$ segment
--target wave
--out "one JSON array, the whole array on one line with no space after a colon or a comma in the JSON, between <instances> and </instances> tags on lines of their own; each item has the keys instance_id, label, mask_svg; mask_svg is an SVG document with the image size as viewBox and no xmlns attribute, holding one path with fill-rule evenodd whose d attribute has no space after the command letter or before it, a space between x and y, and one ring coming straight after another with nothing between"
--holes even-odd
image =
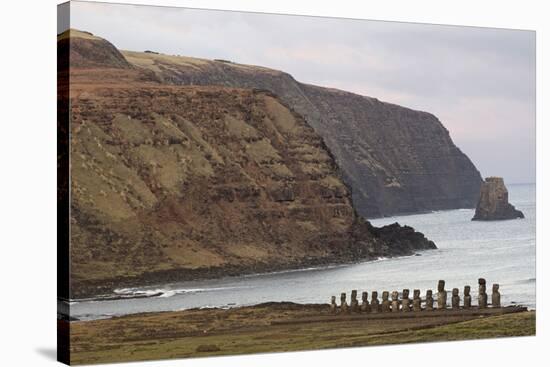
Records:
<instances>
[{"instance_id":1,"label":"wave","mask_svg":"<svg viewBox=\"0 0 550 367\"><path fill-rule=\"evenodd\" d=\"M274 271L259 273L243 274L245 275L238 276L238 278L247 278L264 277L281 274L293 273L313 271L317 271L322 270L345 266L347 264L335 264L331 265L322 265L311 267L306 268L290 269Z\"/></svg>"},{"instance_id":2,"label":"wave","mask_svg":"<svg viewBox=\"0 0 550 367\"><path fill-rule=\"evenodd\" d=\"M146 290L148 289L128 288L124 288L122 289L115 289L114 292L117 295L122 295L120 296L128 295L132 295L136 296L140 295L147 296L153 296L159 294L163 292L163 289L154 289Z\"/></svg>"},{"instance_id":3,"label":"wave","mask_svg":"<svg viewBox=\"0 0 550 367\"><path fill-rule=\"evenodd\" d=\"M130 288L117 289L113 292L118 296L124 298L140 298L149 297L168 298L172 297L176 295L187 294L191 294L207 292L221 291L239 289L247 288L251 288L251 286L230 286L228 287L218 287L196 288L175 288L177 289L169 288L146 289Z\"/></svg>"},{"instance_id":4,"label":"wave","mask_svg":"<svg viewBox=\"0 0 550 367\"><path fill-rule=\"evenodd\" d=\"M177 294L176 293L175 291L168 291L163 293L158 297L163 298L168 298L173 296Z\"/></svg>"},{"instance_id":5,"label":"wave","mask_svg":"<svg viewBox=\"0 0 550 367\"><path fill-rule=\"evenodd\" d=\"M536 278L527 278L529 279L524 279L516 281L515 284L531 284L536 283Z\"/></svg>"}]
</instances>

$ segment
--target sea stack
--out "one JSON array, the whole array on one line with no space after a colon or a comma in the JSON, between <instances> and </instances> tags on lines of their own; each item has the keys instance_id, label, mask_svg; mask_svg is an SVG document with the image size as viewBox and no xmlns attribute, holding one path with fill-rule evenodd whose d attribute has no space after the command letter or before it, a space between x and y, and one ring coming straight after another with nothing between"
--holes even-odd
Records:
<instances>
[{"instance_id":1,"label":"sea stack","mask_svg":"<svg viewBox=\"0 0 550 367\"><path fill-rule=\"evenodd\" d=\"M520 218L524 218L524 214L508 202L508 192L502 177L487 177L481 186L480 197L476 209L475 214L472 220L502 220Z\"/></svg>"}]
</instances>

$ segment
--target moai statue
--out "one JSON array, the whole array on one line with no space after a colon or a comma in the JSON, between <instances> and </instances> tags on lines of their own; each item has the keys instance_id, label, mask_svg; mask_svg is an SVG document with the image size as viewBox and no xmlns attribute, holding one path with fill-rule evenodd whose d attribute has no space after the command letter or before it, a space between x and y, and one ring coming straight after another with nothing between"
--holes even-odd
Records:
<instances>
[{"instance_id":1,"label":"moai statue","mask_svg":"<svg viewBox=\"0 0 550 367\"><path fill-rule=\"evenodd\" d=\"M389 300L389 292L387 291L383 291L382 296L381 312L390 312L391 310L391 304Z\"/></svg>"},{"instance_id":2,"label":"moai statue","mask_svg":"<svg viewBox=\"0 0 550 367\"><path fill-rule=\"evenodd\" d=\"M438 309L446 309L447 305L447 293L445 289L445 281L443 280L439 280L438 285L438 294L437 303Z\"/></svg>"},{"instance_id":3,"label":"moai statue","mask_svg":"<svg viewBox=\"0 0 550 367\"><path fill-rule=\"evenodd\" d=\"M336 296L332 296L331 298L330 311L332 313L336 313L337 309L336 298Z\"/></svg>"},{"instance_id":4,"label":"moai statue","mask_svg":"<svg viewBox=\"0 0 550 367\"><path fill-rule=\"evenodd\" d=\"M478 297L478 307L481 309L487 308L487 303L486 284L486 280L483 278L479 278L478 281L479 288Z\"/></svg>"},{"instance_id":5,"label":"moai statue","mask_svg":"<svg viewBox=\"0 0 550 367\"><path fill-rule=\"evenodd\" d=\"M392 312L399 312L400 310L400 306L398 297L398 293L397 291L393 291L391 297L392 295Z\"/></svg>"},{"instance_id":6,"label":"moai statue","mask_svg":"<svg viewBox=\"0 0 550 367\"><path fill-rule=\"evenodd\" d=\"M362 298L361 311L364 312L368 313L372 310L371 309L368 299L368 292L362 292Z\"/></svg>"},{"instance_id":7,"label":"moai statue","mask_svg":"<svg viewBox=\"0 0 550 367\"><path fill-rule=\"evenodd\" d=\"M351 294L350 307L350 311L353 312L357 312L359 309L359 304L357 298L357 290L352 290Z\"/></svg>"},{"instance_id":8,"label":"moai statue","mask_svg":"<svg viewBox=\"0 0 550 367\"><path fill-rule=\"evenodd\" d=\"M425 302L426 306L425 309L428 311L433 311L433 302L434 304L433 294L432 290L427 290L426 293L426 298Z\"/></svg>"},{"instance_id":9,"label":"moai statue","mask_svg":"<svg viewBox=\"0 0 550 367\"><path fill-rule=\"evenodd\" d=\"M492 306L493 308L497 308L501 307L500 296L499 288L499 284L494 283L492 287Z\"/></svg>"},{"instance_id":10,"label":"moai statue","mask_svg":"<svg viewBox=\"0 0 550 367\"><path fill-rule=\"evenodd\" d=\"M457 288L453 288L452 293L451 304L452 302L452 309L455 310L459 310L460 308L460 304L459 289Z\"/></svg>"},{"instance_id":11,"label":"moai statue","mask_svg":"<svg viewBox=\"0 0 550 367\"><path fill-rule=\"evenodd\" d=\"M469 285L466 285L464 288L464 309L467 309L471 308L471 298L470 291L471 289Z\"/></svg>"},{"instance_id":12,"label":"moai statue","mask_svg":"<svg viewBox=\"0 0 550 367\"><path fill-rule=\"evenodd\" d=\"M377 291L372 291L371 296L371 312L374 313L378 313L380 309Z\"/></svg>"},{"instance_id":13,"label":"moai statue","mask_svg":"<svg viewBox=\"0 0 550 367\"><path fill-rule=\"evenodd\" d=\"M407 312L411 311L411 301L409 298L409 289L403 289L402 298L402 311Z\"/></svg>"},{"instance_id":14,"label":"moai statue","mask_svg":"<svg viewBox=\"0 0 550 367\"><path fill-rule=\"evenodd\" d=\"M347 302L346 301L346 293L341 293L341 299L340 312L342 313L346 313L349 311Z\"/></svg>"},{"instance_id":15,"label":"moai statue","mask_svg":"<svg viewBox=\"0 0 550 367\"><path fill-rule=\"evenodd\" d=\"M418 289L414 289L413 293L413 297L412 306L414 312L418 312L421 311L421 305L420 290Z\"/></svg>"}]
</instances>

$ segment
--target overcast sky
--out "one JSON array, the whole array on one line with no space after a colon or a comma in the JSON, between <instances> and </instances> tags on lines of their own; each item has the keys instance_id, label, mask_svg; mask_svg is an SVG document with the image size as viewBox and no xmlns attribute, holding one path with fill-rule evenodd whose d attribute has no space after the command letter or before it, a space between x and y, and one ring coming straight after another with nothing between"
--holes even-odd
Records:
<instances>
[{"instance_id":1,"label":"overcast sky","mask_svg":"<svg viewBox=\"0 0 550 367\"><path fill-rule=\"evenodd\" d=\"M228 59L240 63L260 65L286 71L302 82L338 88L435 114L449 130L454 141L472 160L483 176L504 176L506 183L535 182L535 32L526 31L326 18L110 4L71 2L71 27L91 32L110 41L120 49L140 51L147 50L198 57Z\"/></svg>"}]
</instances>

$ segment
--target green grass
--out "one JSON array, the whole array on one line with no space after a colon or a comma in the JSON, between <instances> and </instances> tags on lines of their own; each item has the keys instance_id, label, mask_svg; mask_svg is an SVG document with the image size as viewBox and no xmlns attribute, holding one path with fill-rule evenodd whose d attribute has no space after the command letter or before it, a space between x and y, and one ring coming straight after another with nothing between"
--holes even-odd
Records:
<instances>
[{"instance_id":1,"label":"green grass","mask_svg":"<svg viewBox=\"0 0 550 367\"><path fill-rule=\"evenodd\" d=\"M307 309L281 309L265 307L229 310L197 310L139 315L115 319L73 323L71 333L71 361L75 364L82 364L192 357L292 351L391 344L475 339L535 335L536 312L526 312L489 317L465 316L432 317L413 319L352 320L337 322L321 322L301 324L271 325L269 321L306 317L323 311Z\"/></svg>"},{"instance_id":2,"label":"green grass","mask_svg":"<svg viewBox=\"0 0 550 367\"><path fill-rule=\"evenodd\" d=\"M490 317L426 329L395 333L383 336L372 341L372 344L413 343L424 342L462 340L471 339L479 339L503 337L524 336L532 336L536 334L536 316L535 312L525 312L521 313Z\"/></svg>"}]
</instances>

